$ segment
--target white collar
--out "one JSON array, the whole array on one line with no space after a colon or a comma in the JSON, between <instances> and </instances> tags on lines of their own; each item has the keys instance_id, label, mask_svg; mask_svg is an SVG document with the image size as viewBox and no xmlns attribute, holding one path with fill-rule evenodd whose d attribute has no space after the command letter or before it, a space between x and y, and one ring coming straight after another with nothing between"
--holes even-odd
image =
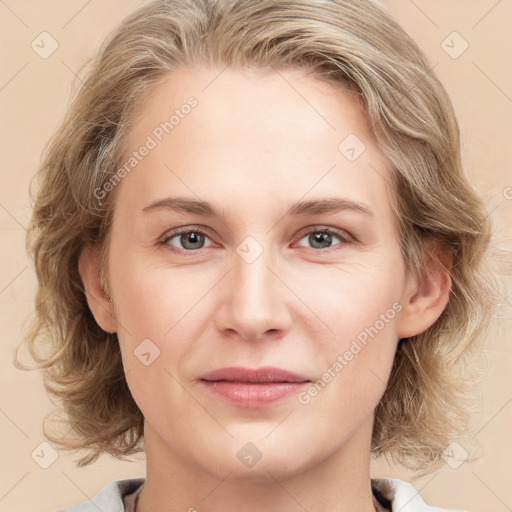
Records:
<instances>
[{"instance_id":1,"label":"white collar","mask_svg":"<svg viewBox=\"0 0 512 512\"><path fill-rule=\"evenodd\" d=\"M453 510L443 509L427 505L423 500L416 489L409 483L401 480L389 478L381 478L377 479L372 479L373 486L391 503L391 512L464 512Z\"/></svg>"}]
</instances>

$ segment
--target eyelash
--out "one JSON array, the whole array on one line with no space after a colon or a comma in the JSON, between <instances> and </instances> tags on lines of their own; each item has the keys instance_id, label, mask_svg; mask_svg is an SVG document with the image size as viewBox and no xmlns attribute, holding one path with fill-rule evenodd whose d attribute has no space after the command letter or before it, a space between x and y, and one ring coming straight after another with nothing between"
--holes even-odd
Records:
<instances>
[{"instance_id":1,"label":"eyelash","mask_svg":"<svg viewBox=\"0 0 512 512\"><path fill-rule=\"evenodd\" d=\"M179 235L190 233L197 233L203 235L208 238L210 238L207 232L203 229L199 227L190 226L185 228L179 228L169 233L167 233L163 239L156 244L165 247L169 250L174 253L182 255L192 255L204 248L194 249L179 249L169 244L169 241ZM329 251L338 245L343 245L353 243L355 238L343 231L328 227L316 226L311 230L304 233L299 239L299 241L305 237L314 233L324 233L339 238L341 242L331 247L320 249L312 248L314 251L323 252Z\"/></svg>"}]
</instances>

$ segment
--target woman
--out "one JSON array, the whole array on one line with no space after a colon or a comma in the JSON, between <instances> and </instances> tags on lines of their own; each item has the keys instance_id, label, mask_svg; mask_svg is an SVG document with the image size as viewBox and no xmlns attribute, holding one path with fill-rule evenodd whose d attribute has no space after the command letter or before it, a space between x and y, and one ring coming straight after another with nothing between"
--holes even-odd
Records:
<instances>
[{"instance_id":1,"label":"woman","mask_svg":"<svg viewBox=\"0 0 512 512\"><path fill-rule=\"evenodd\" d=\"M466 397L473 370L471 359L486 328L495 301L483 261L491 235L486 212L466 178L460 161L459 130L449 99L418 47L377 2L370 0L155 0L128 17L105 42L62 126L52 140L42 165L29 238L40 283L37 299L38 320L27 341L45 372L47 389L62 400L75 436L50 439L64 447L89 449L80 466L93 462L102 452L121 457L145 450L147 478L114 482L91 501L65 510L199 510L354 510L431 511L408 482L370 478L370 455L390 454L409 467L425 473L441 466L451 443L465 434L468 419ZM55 351L51 357L38 356L37 343L50 340Z\"/></svg>"}]
</instances>

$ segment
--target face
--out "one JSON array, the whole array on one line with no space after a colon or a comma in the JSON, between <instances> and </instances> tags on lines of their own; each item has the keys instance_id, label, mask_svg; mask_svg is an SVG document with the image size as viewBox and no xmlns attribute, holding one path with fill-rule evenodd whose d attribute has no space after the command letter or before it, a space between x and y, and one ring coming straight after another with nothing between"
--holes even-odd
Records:
<instances>
[{"instance_id":1,"label":"face","mask_svg":"<svg viewBox=\"0 0 512 512\"><path fill-rule=\"evenodd\" d=\"M385 389L399 337L411 335L406 313L416 282L408 276L400 252L397 222L390 205L389 164L374 142L363 111L352 94L294 70L267 73L200 69L173 72L153 91L135 113L124 156L128 171L117 188L109 258L109 280L114 319L109 329L117 331L129 387L146 420L146 449L179 457L203 471L223 478L231 471L231 479L283 478L343 453L369 454L373 412ZM209 372L233 367L248 369L272 368L293 372L295 378L270 371L255 374L234 372L214 375Z\"/></svg>"}]
</instances>

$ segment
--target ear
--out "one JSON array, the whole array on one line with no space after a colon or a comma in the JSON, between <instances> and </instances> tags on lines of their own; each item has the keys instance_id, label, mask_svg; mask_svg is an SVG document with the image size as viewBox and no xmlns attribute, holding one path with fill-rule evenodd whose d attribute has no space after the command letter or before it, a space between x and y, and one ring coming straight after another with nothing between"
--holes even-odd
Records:
<instances>
[{"instance_id":1,"label":"ear","mask_svg":"<svg viewBox=\"0 0 512 512\"><path fill-rule=\"evenodd\" d=\"M87 301L90 309L97 323L104 331L112 333L117 332L117 325L113 313L113 309L110 298L104 289L101 284L100 271L100 248L96 246L85 246L79 258L78 266L80 275L84 286Z\"/></svg>"},{"instance_id":2,"label":"ear","mask_svg":"<svg viewBox=\"0 0 512 512\"><path fill-rule=\"evenodd\" d=\"M429 242L426 247L429 255L425 269L421 276L409 277L405 302L398 325L398 335L399 339L411 337L423 332L436 322L448 304L451 290L451 279L449 274L452 264L452 257L444 246L439 243Z\"/></svg>"}]
</instances>

